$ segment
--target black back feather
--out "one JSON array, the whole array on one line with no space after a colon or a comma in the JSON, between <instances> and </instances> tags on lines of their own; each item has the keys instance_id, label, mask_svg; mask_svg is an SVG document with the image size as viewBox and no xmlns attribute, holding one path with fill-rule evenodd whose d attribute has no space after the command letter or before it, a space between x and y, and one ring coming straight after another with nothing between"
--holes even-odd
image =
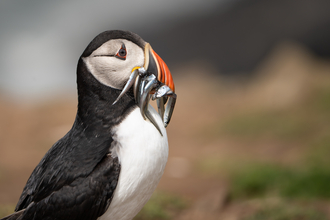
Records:
<instances>
[{"instance_id":1,"label":"black back feather","mask_svg":"<svg viewBox=\"0 0 330 220\"><path fill-rule=\"evenodd\" d=\"M112 128L120 123L136 106L132 91L125 94L116 104L112 105L121 91L104 85L97 81L88 70L82 58L89 55L105 42L111 39L121 38L130 40L143 48L145 43L139 36L131 32L119 31L108 31L100 34L89 44L78 61L77 74L78 96L78 108L75 121L71 129L66 135L53 145L33 171L24 188L13 215L4 219L28 219L41 220L70 219L91 220L96 219L105 212L111 201L119 178L120 168L118 158L114 158L108 153L113 140Z\"/></svg>"}]
</instances>

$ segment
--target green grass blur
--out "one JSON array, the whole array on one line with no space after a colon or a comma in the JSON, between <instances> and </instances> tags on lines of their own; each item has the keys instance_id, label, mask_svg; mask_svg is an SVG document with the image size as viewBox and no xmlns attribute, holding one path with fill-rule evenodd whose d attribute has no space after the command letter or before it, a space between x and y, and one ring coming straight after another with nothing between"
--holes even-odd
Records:
<instances>
[{"instance_id":1,"label":"green grass blur","mask_svg":"<svg viewBox=\"0 0 330 220\"><path fill-rule=\"evenodd\" d=\"M289 206L282 203L283 204L278 204L270 206L267 206L262 208L250 216L244 219L245 220L327 220L327 218L324 214L319 212L318 210L311 208L302 208L298 206L294 205Z\"/></svg>"},{"instance_id":2,"label":"green grass blur","mask_svg":"<svg viewBox=\"0 0 330 220\"><path fill-rule=\"evenodd\" d=\"M330 169L322 166L314 166L303 169L302 170L272 165L259 165L261 164L252 166L232 175L232 182L231 193L234 198L248 198L276 194L288 198L309 198L313 199L317 198L326 199L330 199Z\"/></svg>"},{"instance_id":3,"label":"green grass blur","mask_svg":"<svg viewBox=\"0 0 330 220\"><path fill-rule=\"evenodd\" d=\"M181 197L180 196L167 193L158 191L155 191L151 198L139 213L134 219L135 220L162 220L171 219L181 211L186 208L187 208L188 204L186 200Z\"/></svg>"},{"instance_id":4,"label":"green grass blur","mask_svg":"<svg viewBox=\"0 0 330 220\"><path fill-rule=\"evenodd\" d=\"M197 170L204 175L223 177L227 178L229 182L229 194L233 201L247 201L253 199L265 199L274 197L286 201L276 205L264 205L256 209L255 213L243 220L301 220L322 220L327 218L323 211L313 208L305 208L299 204L300 200L311 204L317 201L327 202L330 198L330 113L330 87L325 86L316 88L301 102L288 108L276 109L268 108L234 112L231 116L219 122L214 123L213 127L207 131L209 137L216 139L228 138L247 145L262 140L275 140L288 146L293 143L301 148L299 160L290 164L264 160L259 161L243 160L225 161L215 156L201 159L196 166Z\"/></svg>"},{"instance_id":5,"label":"green grass blur","mask_svg":"<svg viewBox=\"0 0 330 220\"><path fill-rule=\"evenodd\" d=\"M15 206L14 204L7 204L5 205L0 205L0 218L2 218L14 212Z\"/></svg>"}]
</instances>

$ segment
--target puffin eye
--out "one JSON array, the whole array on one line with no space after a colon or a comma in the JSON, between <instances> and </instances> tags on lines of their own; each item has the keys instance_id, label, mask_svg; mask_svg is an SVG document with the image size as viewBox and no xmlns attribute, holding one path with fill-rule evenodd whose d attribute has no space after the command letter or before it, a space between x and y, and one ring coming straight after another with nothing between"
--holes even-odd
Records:
<instances>
[{"instance_id":1,"label":"puffin eye","mask_svg":"<svg viewBox=\"0 0 330 220\"><path fill-rule=\"evenodd\" d=\"M126 58L127 53L126 48L124 44L123 43L121 47L115 56L116 57L120 59L125 60Z\"/></svg>"}]
</instances>

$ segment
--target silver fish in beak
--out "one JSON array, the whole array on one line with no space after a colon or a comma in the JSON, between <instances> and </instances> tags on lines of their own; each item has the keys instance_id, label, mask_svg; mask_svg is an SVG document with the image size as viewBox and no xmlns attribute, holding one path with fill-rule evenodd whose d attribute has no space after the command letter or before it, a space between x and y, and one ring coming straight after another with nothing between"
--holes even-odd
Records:
<instances>
[{"instance_id":1,"label":"silver fish in beak","mask_svg":"<svg viewBox=\"0 0 330 220\"><path fill-rule=\"evenodd\" d=\"M113 104L114 104L133 86L135 100L140 109L142 115L144 119L148 119L158 130L162 134L160 129L155 119L149 111L149 104L150 98L157 101L158 112L163 121L165 128L169 123L174 109L177 96L175 93L175 89L173 79L168 67L164 61L160 57L151 47L149 43L146 43L144 50L145 58L145 62L143 67L137 67L133 68L132 73L129 78L122 91L118 97Z\"/></svg>"}]
</instances>

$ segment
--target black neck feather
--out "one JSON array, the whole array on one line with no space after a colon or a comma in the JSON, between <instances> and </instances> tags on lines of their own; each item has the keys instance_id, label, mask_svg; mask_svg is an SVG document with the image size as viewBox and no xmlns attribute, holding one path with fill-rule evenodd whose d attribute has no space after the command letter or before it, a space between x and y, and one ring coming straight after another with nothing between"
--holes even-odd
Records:
<instances>
[{"instance_id":1,"label":"black neck feather","mask_svg":"<svg viewBox=\"0 0 330 220\"><path fill-rule=\"evenodd\" d=\"M92 126L95 132L100 132L104 131L109 132L109 129L115 125L121 122L130 111L136 106L134 98L132 92L129 92L122 97L115 105L112 105L122 90L115 89L102 84L94 78L94 77L88 70L83 60L80 58L78 63L77 72L78 98L78 104L77 119L86 125Z\"/></svg>"}]
</instances>

